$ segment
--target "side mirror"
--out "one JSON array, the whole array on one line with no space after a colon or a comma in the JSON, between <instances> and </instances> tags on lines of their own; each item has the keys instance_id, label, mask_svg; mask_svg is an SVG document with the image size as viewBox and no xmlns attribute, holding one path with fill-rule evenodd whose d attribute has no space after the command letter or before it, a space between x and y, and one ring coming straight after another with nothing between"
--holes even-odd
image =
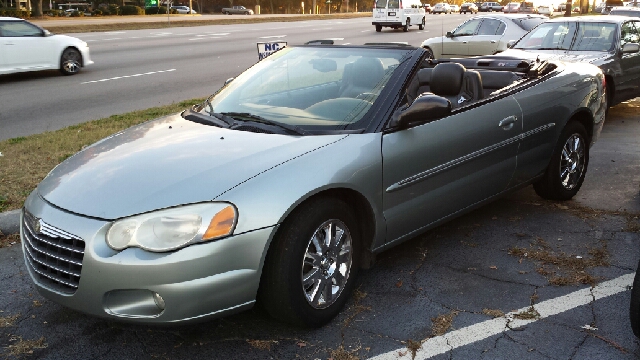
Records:
<instances>
[{"instance_id":1,"label":"side mirror","mask_svg":"<svg viewBox=\"0 0 640 360\"><path fill-rule=\"evenodd\" d=\"M446 37L450 38L454 37L453 32L449 31L446 33Z\"/></svg>"},{"instance_id":2,"label":"side mirror","mask_svg":"<svg viewBox=\"0 0 640 360\"><path fill-rule=\"evenodd\" d=\"M420 96L405 110L394 114L391 125L403 128L409 127L413 123L424 123L444 117L451 113L451 104L449 100L443 97L438 96L431 93L425 93Z\"/></svg>"},{"instance_id":3,"label":"side mirror","mask_svg":"<svg viewBox=\"0 0 640 360\"><path fill-rule=\"evenodd\" d=\"M224 86L226 86L227 85L235 79L234 77L230 78L229 78L224 82Z\"/></svg>"},{"instance_id":4,"label":"side mirror","mask_svg":"<svg viewBox=\"0 0 640 360\"><path fill-rule=\"evenodd\" d=\"M640 50L640 45L636 43L626 43L622 48L622 53L625 54L634 53L638 53Z\"/></svg>"},{"instance_id":5,"label":"side mirror","mask_svg":"<svg viewBox=\"0 0 640 360\"><path fill-rule=\"evenodd\" d=\"M514 48L512 47L516 44L516 40L510 40L509 42L508 40L507 47L508 48Z\"/></svg>"}]
</instances>

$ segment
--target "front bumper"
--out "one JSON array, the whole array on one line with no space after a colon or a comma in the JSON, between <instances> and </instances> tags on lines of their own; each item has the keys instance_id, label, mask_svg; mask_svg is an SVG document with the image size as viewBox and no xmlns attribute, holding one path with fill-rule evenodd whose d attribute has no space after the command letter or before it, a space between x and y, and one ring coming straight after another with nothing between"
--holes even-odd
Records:
<instances>
[{"instance_id":1,"label":"front bumper","mask_svg":"<svg viewBox=\"0 0 640 360\"><path fill-rule=\"evenodd\" d=\"M81 52L82 60L82 66L84 67L88 65L94 64L94 61L91 60L90 55L89 47L87 46L85 47L80 47L79 50Z\"/></svg>"},{"instance_id":2,"label":"front bumper","mask_svg":"<svg viewBox=\"0 0 640 360\"><path fill-rule=\"evenodd\" d=\"M266 247L278 226L274 226L207 243L197 244L176 251L164 253L151 253L138 248L130 248L117 252L106 245L105 237L111 223L72 214L54 207L42 200L34 191L25 203L25 210L48 225L81 238L85 241L84 253L77 290L72 293L65 293L49 285L36 270L26 252L35 250L26 245L25 233L29 231L21 217L21 235L27 268L40 294L49 299L69 308L95 316L141 323L173 323L207 319L218 317L250 308L255 301Z\"/></svg>"}]
</instances>

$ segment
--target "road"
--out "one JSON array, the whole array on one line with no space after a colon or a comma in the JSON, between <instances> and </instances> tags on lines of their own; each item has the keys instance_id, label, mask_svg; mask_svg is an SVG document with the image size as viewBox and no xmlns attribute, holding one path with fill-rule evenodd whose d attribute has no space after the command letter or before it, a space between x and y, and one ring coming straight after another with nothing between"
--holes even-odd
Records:
<instances>
[{"instance_id":1,"label":"road","mask_svg":"<svg viewBox=\"0 0 640 360\"><path fill-rule=\"evenodd\" d=\"M471 15L428 15L426 27L422 32L413 25L408 33L387 28L376 34L370 18L205 26L148 30L132 30L103 33L81 33L72 35L88 42L94 65L85 68L75 76L65 77L54 71L0 76L0 98L2 102L0 109L0 140L58 129L71 125L116 114L207 96L215 91L229 78L237 75L257 61L256 43L262 41L283 40L295 45L319 38L335 38L337 44L362 44L366 42L405 42L418 47L425 38L436 36L452 29Z\"/></svg>"}]
</instances>

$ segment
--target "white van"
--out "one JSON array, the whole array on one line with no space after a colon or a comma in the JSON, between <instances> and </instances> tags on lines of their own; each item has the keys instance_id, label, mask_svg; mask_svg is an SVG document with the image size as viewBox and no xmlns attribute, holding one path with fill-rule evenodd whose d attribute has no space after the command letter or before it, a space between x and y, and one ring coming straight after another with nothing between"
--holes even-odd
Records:
<instances>
[{"instance_id":1,"label":"white van","mask_svg":"<svg viewBox=\"0 0 640 360\"><path fill-rule=\"evenodd\" d=\"M395 29L402 28L404 32L407 32L409 27L417 24L420 30L424 30L425 20L425 11L420 0L374 0L373 19L372 23L375 27L377 32L381 32L382 27L390 27Z\"/></svg>"}]
</instances>

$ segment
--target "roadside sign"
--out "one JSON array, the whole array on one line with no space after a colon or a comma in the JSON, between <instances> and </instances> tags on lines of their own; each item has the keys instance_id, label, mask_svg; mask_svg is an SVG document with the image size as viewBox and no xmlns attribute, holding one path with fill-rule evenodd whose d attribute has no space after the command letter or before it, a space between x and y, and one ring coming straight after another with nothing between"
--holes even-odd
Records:
<instances>
[{"instance_id":1,"label":"roadside sign","mask_svg":"<svg viewBox=\"0 0 640 360\"><path fill-rule=\"evenodd\" d=\"M258 42L257 45L259 60L261 60L267 57L271 54L287 46L287 42L283 42L281 41L279 42Z\"/></svg>"}]
</instances>

